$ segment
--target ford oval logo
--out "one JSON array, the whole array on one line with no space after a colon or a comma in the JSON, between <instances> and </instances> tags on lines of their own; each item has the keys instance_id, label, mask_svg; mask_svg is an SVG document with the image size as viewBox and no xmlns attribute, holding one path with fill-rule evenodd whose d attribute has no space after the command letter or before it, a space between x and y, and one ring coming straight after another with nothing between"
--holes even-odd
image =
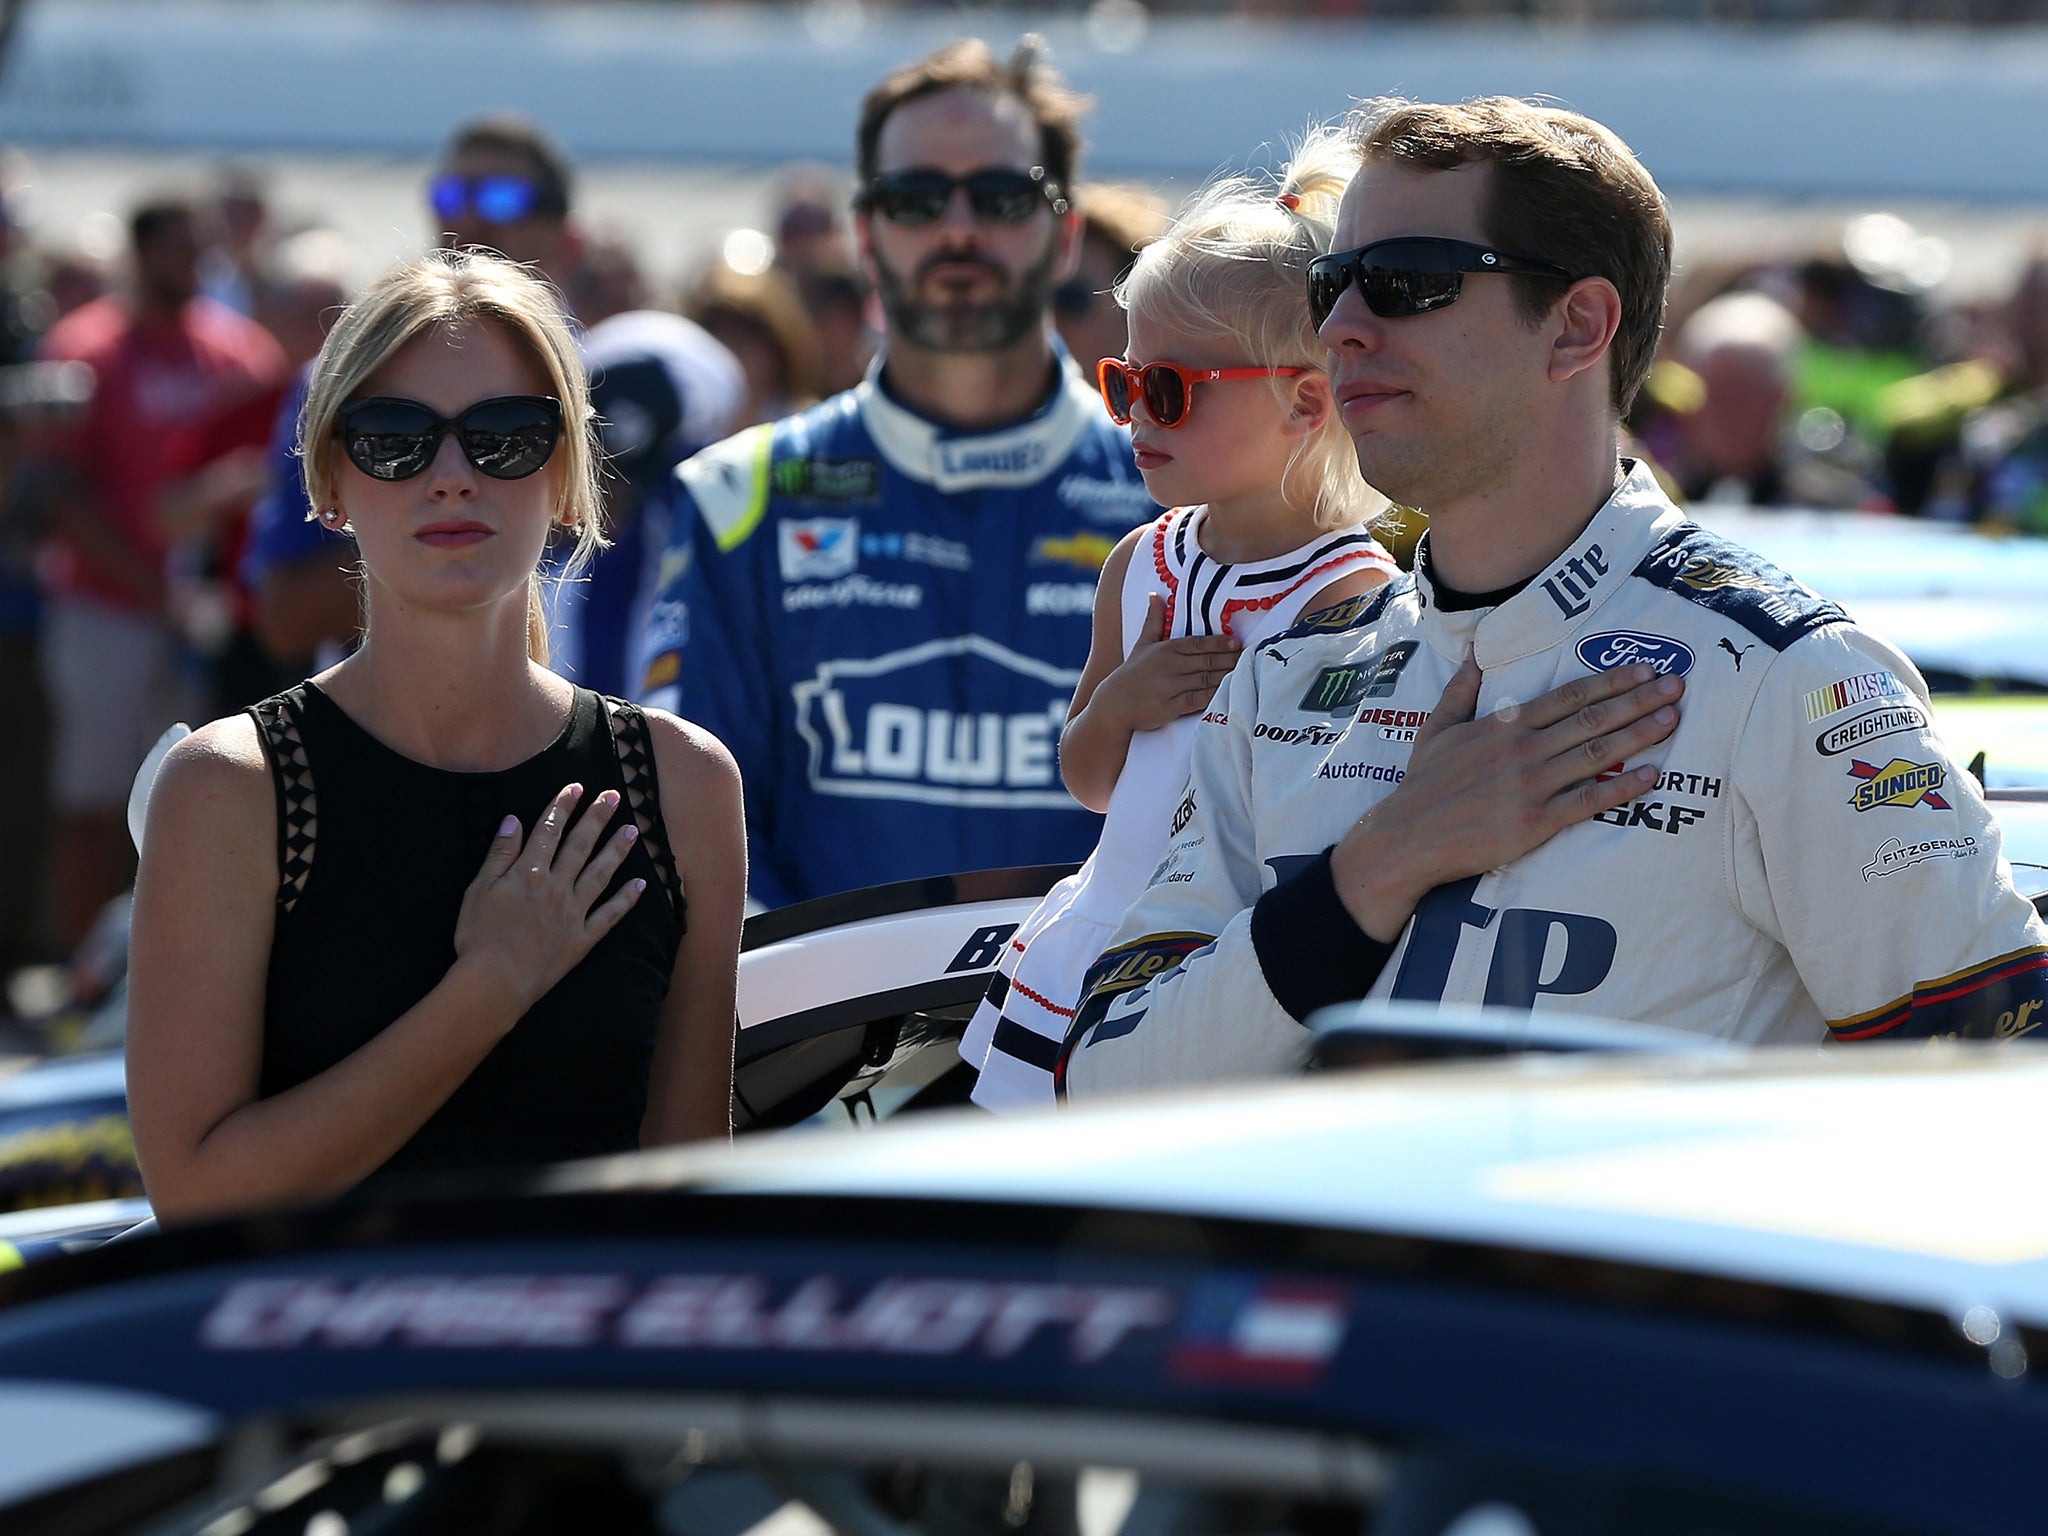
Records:
<instances>
[{"instance_id":1,"label":"ford oval logo","mask_svg":"<svg viewBox=\"0 0 2048 1536\"><path fill-rule=\"evenodd\" d=\"M1660 675L1685 676L1694 665L1694 654L1688 647L1670 638L1625 630L1589 635L1578 644L1576 653L1580 660L1597 672L1640 663L1651 665Z\"/></svg>"}]
</instances>

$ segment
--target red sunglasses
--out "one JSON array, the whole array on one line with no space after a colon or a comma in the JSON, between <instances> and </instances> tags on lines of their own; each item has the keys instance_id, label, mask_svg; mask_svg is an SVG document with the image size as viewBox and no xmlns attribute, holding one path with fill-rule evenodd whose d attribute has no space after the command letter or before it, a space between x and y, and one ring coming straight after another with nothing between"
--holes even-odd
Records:
<instances>
[{"instance_id":1,"label":"red sunglasses","mask_svg":"<svg viewBox=\"0 0 2048 1536\"><path fill-rule=\"evenodd\" d=\"M1130 424L1134 400L1142 398L1147 411L1158 426L1169 429L1182 425L1190 410L1193 388L1198 383L1301 375L1311 370L1298 366L1256 366L1191 369L1163 361L1134 366L1118 358L1103 358L1098 365L1098 385L1109 414L1117 424Z\"/></svg>"}]
</instances>

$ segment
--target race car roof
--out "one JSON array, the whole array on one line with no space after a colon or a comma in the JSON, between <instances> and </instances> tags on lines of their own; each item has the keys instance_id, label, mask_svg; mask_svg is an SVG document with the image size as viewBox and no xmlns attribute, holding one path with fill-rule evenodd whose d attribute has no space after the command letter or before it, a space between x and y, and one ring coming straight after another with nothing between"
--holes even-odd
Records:
<instances>
[{"instance_id":1,"label":"race car roof","mask_svg":"<svg viewBox=\"0 0 2048 1536\"><path fill-rule=\"evenodd\" d=\"M1737 1065L1699 1058L1650 1062L1547 1057L1483 1066L1406 1070L1195 1093L1004 1120L951 1115L889 1125L871 1134L807 1133L710 1152L681 1152L567 1167L551 1177L554 1190L688 1185L718 1191L912 1198L1123 1208L1502 1244L1829 1291L1964 1316L1981 1306L2010 1321L2048 1322L2048 1213L2033 1195L2029 1172L2048 1155L2048 1060L2019 1047L1934 1046L1760 1053Z\"/></svg>"}]
</instances>

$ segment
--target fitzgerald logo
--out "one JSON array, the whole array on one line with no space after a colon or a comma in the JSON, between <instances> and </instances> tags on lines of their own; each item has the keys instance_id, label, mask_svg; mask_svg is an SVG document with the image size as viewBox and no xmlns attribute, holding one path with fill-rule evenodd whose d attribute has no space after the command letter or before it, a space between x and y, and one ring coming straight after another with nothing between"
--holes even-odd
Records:
<instances>
[{"instance_id":1,"label":"fitzgerald logo","mask_svg":"<svg viewBox=\"0 0 2048 1536\"><path fill-rule=\"evenodd\" d=\"M1949 810L1949 803L1936 792L1946 781L1946 770L1941 764L1921 764L1895 758L1881 768L1853 758L1848 775L1860 781L1848 802L1859 814L1880 806L1910 808L1923 804L1937 810Z\"/></svg>"},{"instance_id":2,"label":"fitzgerald logo","mask_svg":"<svg viewBox=\"0 0 2048 1536\"><path fill-rule=\"evenodd\" d=\"M1940 838L1908 843L1896 838L1888 839L1876 850L1872 862L1862 867L1863 883L1892 875L1901 870L1935 859L1958 859L1974 857L1978 851L1976 838L1966 836L1961 838Z\"/></svg>"}]
</instances>

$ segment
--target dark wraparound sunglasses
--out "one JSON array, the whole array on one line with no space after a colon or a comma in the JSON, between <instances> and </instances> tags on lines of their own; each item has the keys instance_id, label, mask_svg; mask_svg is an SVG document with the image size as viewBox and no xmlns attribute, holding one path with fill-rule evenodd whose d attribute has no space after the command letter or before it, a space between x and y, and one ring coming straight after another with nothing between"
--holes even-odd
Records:
<instances>
[{"instance_id":1,"label":"dark wraparound sunglasses","mask_svg":"<svg viewBox=\"0 0 2048 1536\"><path fill-rule=\"evenodd\" d=\"M442 417L420 402L397 397L375 397L347 403L339 412L335 430L350 461L366 475L390 483L418 476L431 464L445 436L452 431L471 464L484 476L511 481L532 475L549 461L560 437L563 411L557 399L537 396L503 396L477 402L452 419Z\"/></svg>"},{"instance_id":2,"label":"dark wraparound sunglasses","mask_svg":"<svg viewBox=\"0 0 2048 1536\"><path fill-rule=\"evenodd\" d=\"M1403 318L1446 307L1457 301L1465 273L1494 273L1575 281L1574 274L1556 264L1446 237L1396 237L1349 250L1315 257L1308 266L1307 295L1312 322L1320 330L1345 290L1356 284L1369 311L1382 318Z\"/></svg>"},{"instance_id":3,"label":"dark wraparound sunglasses","mask_svg":"<svg viewBox=\"0 0 2048 1536\"><path fill-rule=\"evenodd\" d=\"M934 168L916 168L877 175L863 189L857 204L862 210L909 228L929 225L942 218L955 190L964 189L975 217L989 223L1014 224L1027 220L1048 204L1057 215L1066 213L1068 205L1057 182L1040 165L1025 169L991 168L956 177Z\"/></svg>"},{"instance_id":4,"label":"dark wraparound sunglasses","mask_svg":"<svg viewBox=\"0 0 2048 1536\"><path fill-rule=\"evenodd\" d=\"M512 224L540 212L559 216L566 210L537 181L517 175L492 175L472 177L444 173L432 179L428 189L429 203L436 216L443 221L454 221L469 215L489 224Z\"/></svg>"},{"instance_id":5,"label":"dark wraparound sunglasses","mask_svg":"<svg viewBox=\"0 0 2048 1536\"><path fill-rule=\"evenodd\" d=\"M1190 411L1195 384L1257 378L1298 376L1310 370L1299 366L1255 366L1191 369L1163 361L1137 366L1116 358L1103 358L1098 364L1098 386L1112 419L1120 425L1130 424L1134 400L1141 399L1156 425L1169 429L1180 426Z\"/></svg>"}]
</instances>

